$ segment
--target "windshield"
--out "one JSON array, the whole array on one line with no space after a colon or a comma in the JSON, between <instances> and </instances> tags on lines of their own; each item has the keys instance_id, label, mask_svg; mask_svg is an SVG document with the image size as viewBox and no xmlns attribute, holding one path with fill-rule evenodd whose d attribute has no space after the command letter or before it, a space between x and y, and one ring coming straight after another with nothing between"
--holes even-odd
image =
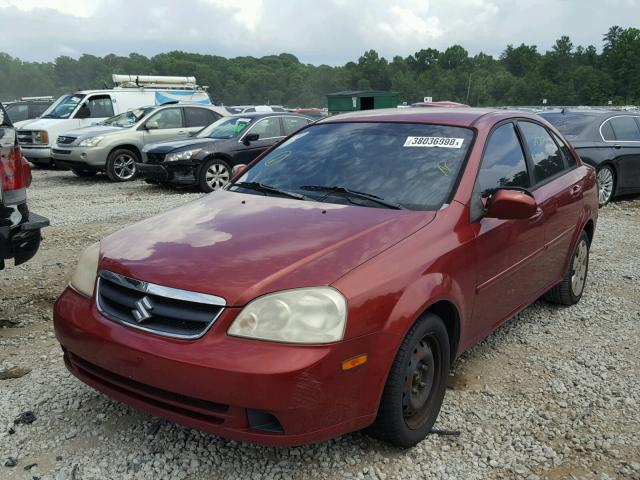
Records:
<instances>
[{"instance_id":1,"label":"windshield","mask_svg":"<svg viewBox=\"0 0 640 480\"><path fill-rule=\"evenodd\" d=\"M152 107L149 107L147 108L142 108L138 109L130 110L121 114L114 116L103 121L98 123L98 125L110 126L126 128L134 125L146 116L156 108Z\"/></svg>"},{"instance_id":2,"label":"windshield","mask_svg":"<svg viewBox=\"0 0 640 480\"><path fill-rule=\"evenodd\" d=\"M382 207L378 203L365 201L348 193L363 193L408 209L421 210L435 210L441 208L448 199L458 177L473 138L473 132L466 128L436 125L389 123L331 123L312 126L303 130L273 150L239 178L237 182L255 182L285 191L302 194L313 200L376 207Z\"/></svg>"},{"instance_id":3,"label":"windshield","mask_svg":"<svg viewBox=\"0 0 640 480\"><path fill-rule=\"evenodd\" d=\"M196 137L201 138L228 139L237 137L242 133L251 122L252 118L232 117L226 117L220 119L209 126L200 131Z\"/></svg>"},{"instance_id":4,"label":"windshield","mask_svg":"<svg viewBox=\"0 0 640 480\"><path fill-rule=\"evenodd\" d=\"M70 117L73 112L85 96L84 94L74 94L72 95L66 95L62 96L46 110L42 116L44 118L66 119Z\"/></svg>"},{"instance_id":5,"label":"windshield","mask_svg":"<svg viewBox=\"0 0 640 480\"><path fill-rule=\"evenodd\" d=\"M600 116L596 115L576 114L550 113L540 113L542 117L553 125L567 138L574 138L578 136L596 120Z\"/></svg>"}]
</instances>

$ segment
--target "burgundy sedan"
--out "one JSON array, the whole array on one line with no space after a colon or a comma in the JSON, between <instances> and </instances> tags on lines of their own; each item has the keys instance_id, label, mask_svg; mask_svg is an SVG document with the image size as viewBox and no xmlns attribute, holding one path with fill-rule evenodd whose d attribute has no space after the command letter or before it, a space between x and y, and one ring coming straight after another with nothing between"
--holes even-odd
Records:
<instances>
[{"instance_id":1,"label":"burgundy sedan","mask_svg":"<svg viewBox=\"0 0 640 480\"><path fill-rule=\"evenodd\" d=\"M517 112L470 109L396 109L361 112L329 118L299 130L245 168L223 189L112 234L83 252L70 284L54 305L55 328L68 369L84 382L114 398L156 415L227 438L273 445L291 445L315 442L369 426L372 435L402 447L414 446L430 432L444 399L449 367L456 357L540 297L565 305L576 304L583 294L598 209L595 169L583 163L558 132L538 116Z\"/></svg>"}]
</instances>

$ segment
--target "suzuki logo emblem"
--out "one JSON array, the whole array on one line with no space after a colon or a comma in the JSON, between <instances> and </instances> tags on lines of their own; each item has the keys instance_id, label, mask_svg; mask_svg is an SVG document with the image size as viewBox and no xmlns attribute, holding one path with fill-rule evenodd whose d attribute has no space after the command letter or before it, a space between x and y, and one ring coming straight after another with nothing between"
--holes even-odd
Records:
<instances>
[{"instance_id":1,"label":"suzuki logo emblem","mask_svg":"<svg viewBox=\"0 0 640 480\"><path fill-rule=\"evenodd\" d=\"M152 315L149 311L153 309L153 305L148 297L144 296L143 298L135 302L135 309L131 311L136 322L141 323L145 321L151 319Z\"/></svg>"}]
</instances>

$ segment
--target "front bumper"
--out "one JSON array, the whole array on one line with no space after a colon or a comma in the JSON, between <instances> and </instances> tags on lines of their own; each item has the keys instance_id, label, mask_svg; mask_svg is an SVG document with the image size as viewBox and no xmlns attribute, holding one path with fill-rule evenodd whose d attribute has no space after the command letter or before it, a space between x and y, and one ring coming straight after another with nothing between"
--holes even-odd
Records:
<instances>
[{"instance_id":1,"label":"front bumper","mask_svg":"<svg viewBox=\"0 0 640 480\"><path fill-rule=\"evenodd\" d=\"M230 337L225 333L240 309L228 307L204 337L190 341L167 338L135 330L105 318L97 311L95 302L67 288L54 305L54 324L57 337L63 347L66 366L80 380L116 399L152 414L210 433L233 439L271 445L297 445L319 441L366 427L375 419L380 392L380 375L387 371L375 362L376 343L382 341L377 333L325 346L295 346ZM342 372L341 361L363 353L369 353L369 363L354 369ZM256 415L267 414L275 418L280 429L264 429L251 422Z\"/></svg>"},{"instance_id":2,"label":"front bumper","mask_svg":"<svg viewBox=\"0 0 640 480\"><path fill-rule=\"evenodd\" d=\"M198 165L188 161L183 162L173 162L169 165L165 164L161 165L145 163L136 163L136 169L143 178L151 182L164 183L170 183L178 185L192 185L197 183L196 176L196 172Z\"/></svg>"},{"instance_id":3,"label":"front bumper","mask_svg":"<svg viewBox=\"0 0 640 480\"><path fill-rule=\"evenodd\" d=\"M49 225L49 220L39 215L32 213L28 213L27 221L20 224L14 227L4 226L0 226L0 269L4 267L4 260L13 258L15 265L19 265L31 259L37 252L39 248L41 240L41 229Z\"/></svg>"},{"instance_id":4,"label":"front bumper","mask_svg":"<svg viewBox=\"0 0 640 480\"><path fill-rule=\"evenodd\" d=\"M24 156L30 161L37 164L42 163L49 163L51 159L51 147L36 147L32 146L20 145Z\"/></svg>"},{"instance_id":5,"label":"front bumper","mask_svg":"<svg viewBox=\"0 0 640 480\"><path fill-rule=\"evenodd\" d=\"M102 169L105 167L108 150L100 148L70 147L62 145L51 149L51 157L55 160L57 165L62 165L71 168L89 168L97 170Z\"/></svg>"}]
</instances>

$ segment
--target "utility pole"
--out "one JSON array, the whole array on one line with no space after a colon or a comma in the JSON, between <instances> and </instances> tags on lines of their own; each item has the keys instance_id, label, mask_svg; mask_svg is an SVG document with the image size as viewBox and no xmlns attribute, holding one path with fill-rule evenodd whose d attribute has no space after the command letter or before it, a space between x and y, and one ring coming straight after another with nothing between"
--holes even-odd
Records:
<instances>
[{"instance_id":1,"label":"utility pole","mask_svg":"<svg viewBox=\"0 0 640 480\"><path fill-rule=\"evenodd\" d=\"M471 81L473 71L469 73L468 84L466 100L466 103L469 104L470 93Z\"/></svg>"}]
</instances>

